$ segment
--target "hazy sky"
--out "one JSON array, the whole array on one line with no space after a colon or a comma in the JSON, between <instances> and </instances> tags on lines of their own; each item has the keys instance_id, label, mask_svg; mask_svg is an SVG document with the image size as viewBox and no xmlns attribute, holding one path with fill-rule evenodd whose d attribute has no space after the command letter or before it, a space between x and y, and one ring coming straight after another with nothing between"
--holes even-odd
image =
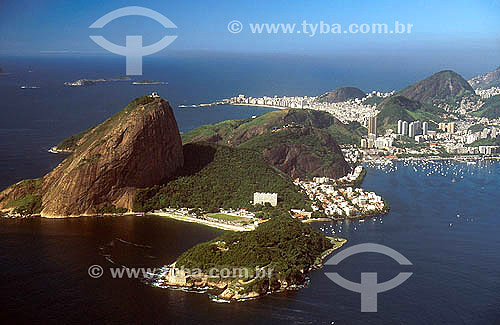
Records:
<instances>
[{"instance_id":1,"label":"hazy sky","mask_svg":"<svg viewBox=\"0 0 500 325\"><path fill-rule=\"evenodd\" d=\"M341 1L337 0L239 1L191 1L132 1L110 0L61 1L51 0L38 1L14 0L0 0L0 54L21 55L46 53L46 51L74 51L91 54L108 53L90 39L89 35L98 34L115 43L124 45L126 35L142 35L145 45L154 43L166 35L178 35L177 39L169 47L154 55L166 55L183 51L200 52L274 53L322 55L326 56L338 54L376 55L396 53L413 56L417 59L422 56L459 56L461 60L498 60L500 51L500 0L466 1L455 0L445 1ZM263 23L295 23L298 30L304 20L308 23L318 24L322 21L328 24L341 24L344 29L350 24L386 23L391 29L395 21L405 24L413 24L412 34L317 34L313 37L304 33L282 34L252 34L248 24ZM166 29L157 22L149 18L135 16L118 18L97 32L88 28L96 19L113 10L130 5L147 7L161 13L177 25L179 29ZM239 20L243 25L243 32L236 34L229 33L227 24L233 20Z\"/></svg>"}]
</instances>

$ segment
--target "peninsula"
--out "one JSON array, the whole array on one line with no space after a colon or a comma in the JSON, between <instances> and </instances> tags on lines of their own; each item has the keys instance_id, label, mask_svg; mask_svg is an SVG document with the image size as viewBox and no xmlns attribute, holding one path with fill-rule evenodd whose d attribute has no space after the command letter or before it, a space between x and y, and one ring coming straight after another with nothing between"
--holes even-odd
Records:
<instances>
[{"instance_id":1,"label":"peninsula","mask_svg":"<svg viewBox=\"0 0 500 325\"><path fill-rule=\"evenodd\" d=\"M40 215L44 217L89 216L137 211L172 217L183 221L196 222L229 230L235 230L208 242L199 244L188 250L158 276L156 285L191 287L208 286L219 291L217 295L220 299L231 300L249 299L281 290L298 288L305 283L308 272L321 267L323 258L344 244L345 240L338 238L326 238L321 232L298 220L297 214L312 214L314 206L306 191L292 181L290 176L307 175L334 175L351 181L350 169L335 141L329 133L321 117L298 111L288 112L286 116L276 116L272 113L253 120L253 127L242 128L247 121L230 122L231 126L239 125L238 131L233 130L225 135L234 141L223 145L213 141L194 140L200 135L199 130L187 136L184 146L169 102L154 94L134 99L128 106L102 123L62 141L54 150L69 152L68 156L52 171L41 178L21 181L0 192L0 209L21 215ZM285 159L303 153L313 156L309 161ZM269 130L265 121L279 124ZM284 154L285 164L277 157Z\"/></svg>"},{"instance_id":2,"label":"peninsula","mask_svg":"<svg viewBox=\"0 0 500 325\"><path fill-rule=\"evenodd\" d=\"M196 245L182 254L175 262L164 268L163 272L155 279L155 286L166 287L211 288L216 297L225 301L234 300L245 300L271 293L291 289L298 289L303 285L309 272L322 266L322 261L331 253L345 244L346 240L338 238L327 238L319 231L288 216L284 215L275 217L259 226L255 231L242 233L227 233L210 241Z\"/></svg>"}]
</instances>

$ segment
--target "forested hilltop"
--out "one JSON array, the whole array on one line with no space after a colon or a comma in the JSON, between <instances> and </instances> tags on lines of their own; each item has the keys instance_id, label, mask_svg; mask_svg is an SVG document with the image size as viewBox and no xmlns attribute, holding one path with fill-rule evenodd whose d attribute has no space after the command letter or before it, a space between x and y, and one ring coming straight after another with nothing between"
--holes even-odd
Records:
<instances>
[{"instance_id":1,"label":"forested hilltop","mask_svg":"<svg viewBox=\"0 0 500 325\"><path fill-rule=\"evenodd\" d=\"M363 130L359 123L343 124L328 113L310 110L288 109L270 112L256 118L236 121L227 121L216 124L203 126L181 136L184 144L201 140L233 147L251 149L261 152L266 161L279 169L293 178L299 177L304 178L318 176L324 176L332 178L338 178L347 174L350 169L344 158L338 143L358 143Z\"/></svg>"},{"instance_id":2,"label":"forested hilltop","mask_svg":"<svg viewBox=\"0 0 500 325\"><path fill-rule=\"evenodd\" d=\"M278 193L278 210L287 211L292 208L310 209L310 203L306 196L294 185L289 177L281 171L265 162L260 153L251 149L235 148L209 143L201 143L191 143L183 146L184 160L184 167L178 171L176 175L167 181L164 185L151 187L138 191L135 197L133 206L135 211L148 211L168 207L187 207L216 212L221 208L245 208L253 210L260 208L252 206L253 192L271 192ZM276 209L267 209L272 210L276 213Z\"/></svg>"},{"instance_id":3,"label":"forested hilltop","mask_svg":"<svg viewBox=\"0 0 500 325\"><path fill-rule=\"evenodd\" d=\"M210 286L222 289L219 297L226 299L245 299L284 289L295 288L304 282L309 271L322 265L322 259L335 249L341 247L346 241L341 239L326 238L321 232L286 215L281 215L262 224L254 231L245 233L239 232L226 233L210 241L199 244L189 249L180 256L175 263L175 269L200 269L206 276L212 269L222 270L246 269L249 276L242 277L241 273L232 273L230 277L216 279L207 277L203 275L189 277L175 276L170 272L163 278L163 284L168 285L199 286ZM266 276L262 277L256 276L256 267L265 271Z\"/></svg>"}]
</instances>

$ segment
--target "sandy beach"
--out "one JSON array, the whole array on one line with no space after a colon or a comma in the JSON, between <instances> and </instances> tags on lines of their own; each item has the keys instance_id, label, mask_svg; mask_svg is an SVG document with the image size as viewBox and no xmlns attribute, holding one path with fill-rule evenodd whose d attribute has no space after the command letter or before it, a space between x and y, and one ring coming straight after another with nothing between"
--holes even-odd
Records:
<instances>
[{"instance_id":1,"label":"sandy beach","mask_svg":"<svg viewBox=\"0 0 500 325\"><path fill-rule=\"evenodd\" d=\"M222 223L218 223L192 217L162 212L155 213L150 213L148 214L171 218L176 220L194 223L202 224L211 227L225 230L236 231L250 231L254 230L248 227L230 225Z\"/></svg>"}]
</instances>

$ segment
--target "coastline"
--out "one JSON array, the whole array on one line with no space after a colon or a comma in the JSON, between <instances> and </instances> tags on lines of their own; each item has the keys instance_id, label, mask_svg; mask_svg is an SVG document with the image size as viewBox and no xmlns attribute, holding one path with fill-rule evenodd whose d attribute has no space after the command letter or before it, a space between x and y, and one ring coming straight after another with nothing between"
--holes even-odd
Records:
<instances>
[{"instance_id":1,"label":"coastline","mask_svg":"<svg viewBox=\"0 0 500 325\"><path fill-rule=\"evenodd\" d=\"M290 109L290 107L277 106L273 105L259 104L239 103L209 103L207 104L200 104L197 106L201 107L220 106L230 106L228 105L235 106L240 106L255 107L272 108L279 109L283 110Z\"/></svg>"},{"instance_id":2,"label":"coastline","mask_svg":"<svg viewBox=\"0 0 500 325\"><path fill-rule=\"evenodd\" d=\"M242 286L255 282L255 278L245 281L232 278L226 279L215 278L203 273L193 277L181 269L176 268L177 260L169 265L166 274L162 276L157 286L168 288L203 290L205 293L207 288L211 290L221 290L212 301L217 302L228 302L235 301L242 302L255 299L266 295L287 290L296 290L303 287L305 283L289 283L286 281L280 281L280 287L275 289L268 288L262 291L249 290L251 291L242 290ZM347 243L347 239L330 237L325 237L332 243L333 247L324 251L318 256L313 264L303 271L307 273L322 268L324 260L334 252L342 247Z\"/></svg>"},{"instance_id":3,"label":"coastline","mask_svg":"<svg viewBox=\"0 0 500 325\"><path fill-rule=\"evenodd\" d=\"M261 104L257 104L239 103L235 103L233 104L223 104L221 105L225 105L242 106L255 107L272 108L279 109L283 110L290 109L290 107L277 106L271 105Z\"/></svg>"},{"instance_id":4,"label":"coastline","mask_svg":"<svg viewBox=\"0 0 500 325\"><path fill-rule=\"evenodd\" d=\"M375 213L376 214L365 215L361 215L349 217L335 218L329 218L325 217L319 218L314 218L303 220L301 221L304 223L326 222L335 222L347 220L354 220L369 219L374 218L381 217L389 212L390 208L387 204L387 208L384 209L384 211Z\"/></svg>"},{"instance_id":5,"label":"coastline","mask_svg":"<svg viewBox=\"0 0 500 325\"><path fill-rule=\"evenodd\" d=\"M323 265L323 261L330 255L335 251L341 248L347 243L347 239L343 238L337 238L326 236L327 240L328 238L334 246L331 248L323 252L319 258L318 256L318 259L313 267L317 269L322 267Z\"/></svg>"},{"instance_id":6,"label":"coastline","mask_svg":"<svg viewBox=\"0 0 500 325\"><path fill-rule=\"evenodd\" d=\"M149 215L153 215L157 216L166 217L180 221L200 224L214 228L225 230L234 231L250 231L255 230L248 227L228 225L229 224L218 223L205 220L186 216L182 216L163 212L154 212L152 213L148 213Z\"/></svg>"},{"instance_id":7,"label":"coastline","mask_svg":"<svg viewBox=\"0 0 500 325\"><path fill-rule=\"evenodd\" d=\"M409 157L400 157L386 158L382 157L375 160L364 160L361 162L368 164L381 164L390 162L395 161L401 161L399 162L408 161L450 161L454 161L464 163L471 161L475 162L479 161L488 160L500 160L500 156L487 156L471 155L466 156L457 156L447 157L431 156Z\"/></svg>"}]
</instances>

